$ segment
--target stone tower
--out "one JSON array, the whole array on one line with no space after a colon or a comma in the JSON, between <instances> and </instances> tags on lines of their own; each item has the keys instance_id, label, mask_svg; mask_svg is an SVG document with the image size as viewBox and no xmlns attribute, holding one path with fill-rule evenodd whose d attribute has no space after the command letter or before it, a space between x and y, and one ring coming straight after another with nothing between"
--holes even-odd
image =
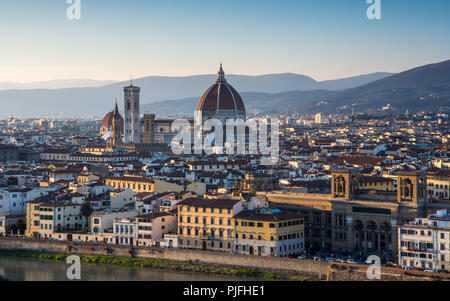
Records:
<instances>
[{"instance_id":1,"label":"stone tower","mask_svg":"<svg viewBox=\"0 0 450 301\"><path fill-rule=\"evenodd\" d=\"M154 135L155 119L155 115L153 114L144 114L143 121L143 129L142 142L145 143L154 143Z\"/></svg>"},{"instance_id":2,"label":"stone tower","mask_svg":"<svg viewBox=\"0 0 450 301\"><path fill-rule=\"evenodd\" d=\"M112 145L115 146L116 146L122 143L122 137L120 121L121 121L118 106L116 100L113 116L113 122L112 141Z\"/></svg>"},{"instance_id":3,"label":"stone tower","mask_svg":"<svg viewBox=\"0 0 450 301\"><path fill-rule=\"evenodd\" d=\"M141 138L140 129L140 99L139 95L140 91L140 88L135 86L134 87L132 83L128 86L123 88L124 94L124 129L125 143L140 143Z\"/></svg>"},{"instance_id":4,"label":"stone tower","mask_svg":"<svg viewBox=\"0 0 450 301\"><path fill-rule=\"evenodd\" d=\"M347 200L350 200L354 198L356 193L358 189L359 175L357 170L351 169L337 169L331 171L332 178L331 193L333 198L343 198Z\"/></svg>"},{"instance_id":5,"label":"stone tower","mask_svg":"<svg viewBox=\"0 0 450 301\"><path fill-rule=\"evenodd\" d=\"M395 173L397 176L397 198L398 202L407 203L418 205L427 203L427 182L426 173L422 172L414 171L399 171Z\"/></svg>"}]
</instances>

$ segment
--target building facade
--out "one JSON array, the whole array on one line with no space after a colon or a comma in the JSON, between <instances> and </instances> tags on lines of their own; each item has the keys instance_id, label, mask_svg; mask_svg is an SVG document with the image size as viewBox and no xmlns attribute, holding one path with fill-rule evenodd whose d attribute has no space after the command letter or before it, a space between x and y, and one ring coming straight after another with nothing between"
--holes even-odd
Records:
<instances>
[{"instance_id":1,"label":"building facade","mask_svg":"<svg viewBox=\"0 0 450 301\"><path fill-rule=\"evenodd\" d=\"M244 210L234 216L235 226L235 252L238 253L252 255L275 256L285 256L302 254L305 250L304 237L304 218L300 215L289 211L271 210L261 210L255 209L253 210Z\"/></svg>"},{"instance_id":2,"label":"building facade","mask_svg":"<svg viewBox=\"0 0 450 301\"><path fill-rule=\"evenodd\" d=\"M435 211L435 213L429 214L427 218L418 218L409 223L403 224L398 227L398 252L399 264L404 268L412 268L427 269L435 271L445 271L450 272L450 216L447 212L447 209Z\"/></svg>"},{"instance_id":3,"label":"building facade","mask_svg":"<svg viewBox=\"0 0 450 301\"><path fill-rule=\"evenodd\" d=\"M241 200L225 199L212 199L191 198L178 202L178 237L179 235L178 247L183 248L218 251L228 252L232 252L234 248L234 225L233 216L238 213L243 209Z\"/></svg>"}]
</instances>

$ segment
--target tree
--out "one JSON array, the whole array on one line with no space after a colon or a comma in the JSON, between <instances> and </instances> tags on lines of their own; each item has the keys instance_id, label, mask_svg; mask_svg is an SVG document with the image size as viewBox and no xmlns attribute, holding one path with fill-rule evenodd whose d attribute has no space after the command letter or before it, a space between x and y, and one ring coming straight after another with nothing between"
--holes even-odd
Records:
<instances>
[{"instance_id":1,"label":"tree","mask_svg":"<svg viewBox=\"0 0 450 301\"><path fill-rule=\"evenodd\" d=\"M88 218L92 215L93 211L94 211L89 201L86 201L82 204L81 209L81 215L84 216L86 221L86 225L84 226L88 227L88 223L87 222Z\"/></svg>"}]
</instances>

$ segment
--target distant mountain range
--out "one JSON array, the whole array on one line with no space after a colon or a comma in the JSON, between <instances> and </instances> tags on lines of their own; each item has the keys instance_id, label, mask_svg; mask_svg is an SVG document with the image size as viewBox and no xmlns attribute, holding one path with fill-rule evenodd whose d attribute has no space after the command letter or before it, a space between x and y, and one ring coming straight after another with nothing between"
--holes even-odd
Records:
<instances>
[{"instance_id":1,"label":"distant mountain range","mask_svg":"<svg viewBox=\"0 0 450 301\"><path fill-rule=\"evenodd\" d=\"M426 65L403 72L351 89L329 95L322 100L311 103L307 105L300 104L297 109L314 112L320 111L329 112L350 112L354 106L355 111L373 111L378 109L385 105L390 104L393 110L404 112L407 108L410 112L423 111L435 111L441 108L446 109L450 109L450 60L438 63Z\"/></svg>"},{"instance_id":2,"label":"distant mountain range","mask_svg":"<svg viewBox=\"0 0 450 301\"><path fill-rule=\"evenodd\" d=\"M59 80L43 81L36 82L24 83L0 82L0 90L9 90L14 89L18 90L29 89L61 89L65 88L88 87L98 87L113 83L114 81L110 80L98 81L100 80L82 79L63 79Z\"/></svg>"},{"instance_id":3,"label":"distant mountain range","mask_svg":"<svg viewBox=\"0 0 450 301\"><path fill-rule=\"evenodd\" d=\"M435 111L441 108L450 109L450 60L442 62L415 68L398 74L376 73L341 79L319 82L307 76L287 73L257 76L235 75L226 75L227 81L239 91L245 103L247 112L277 112L296 111L301 112L350 113L353 107L357 112L378 110L389 103L394 111L404 112L407 108L411 113L422 110ZM0 91L0 116L65 116L82 115L101 116L113 109L115 96L118 98L120 111L122 112L123 87L130 82L116 82L99 87L52 89L6 90ZM142 112L155 113L159 115L181 115L192 114L196 107L201 94L214 82L216 75L195 75L184 77L157 77L153 76L134 80L133 84L141 87Z\"/></svg>"},{"instance_id":4,"label":"distant mountain range","mask_svg":"<svg viewBox=\"0 0 450 301\"><path fill-rule=\"evenodd\" d=\"M269 93L251 92L242 92L240 94L244 101L247 112L262 112L273 113L283 111L289 111L296 110L301 105L306 105L310 103L334 94L336 92L325 90L314 90L310 91L293 91L273 94ZM193 110L196 109L199 101L199 97L191 97L178 100L170 100L152 103L142 106L142 111L154 113L158 115L193 115ZM176 113L174 110L176 107Z\"/></svg>"},{"instance_id":5,"label":"distant mountain range","mask_svg":"<svg viewBox=\"0 0 450 301\"><path fill-rule=\"evenodd\" d=\"M39 116L104 115L114 107L114 97L118 98L120 111L122 111L123 87L130 84L129 82L115 82L99 87L74 87L59 89L20 89L0 91L0 103L2 107L0 111L0 116ZM235 75L226 75L227 80L241 93L248 91L255 92L256 98L249 98L249 103L262 97L270 103L270 95L261 96L257 93L269 93L276 94L288 91L301 91L322 89L327 90L336 90L352 88L390 75L389 73L376 73L341 79L319 82L307 76L287 73L288 74L274 74L257 76ZM152 76L133 80L134 85L141 87L141 104L149 103L166 100L193 97L198 101L199 96L215 81L217 75L198 75L182 77L164 77ZM169 111L173 113L173 106ZM312 102L314 99L306 98ZM193 107L189 111L192 113ZM313 91L312 95L316 95Z\"/></svg>"},{"instance_id":6,"label":"distant mountain range","mask_svg":"<svg viewBox=\"0 0 450 301\"><path fill-rule=\"evenodd\" d=\"M354 107L355 112L376 112L389 103L392 112L405 112L407 108L411 113L419 111L434 111L442 109L450 110L450 60L439 63L423 66L367 83L357 87L340 91L321 90L301 91L294 91L274 94L245 92L241 93L246 106L247 112L257 111L268 112L285 112L294 111L308 113L322 112L327 113L350 113ZM147 105L145 109L163 114L170 114L174 108L185 114L192 113L192 108L196 105L198 98L185 99L160 102ZM336 80L332 84L336 85Z\"/></svg>"}]
</instances>

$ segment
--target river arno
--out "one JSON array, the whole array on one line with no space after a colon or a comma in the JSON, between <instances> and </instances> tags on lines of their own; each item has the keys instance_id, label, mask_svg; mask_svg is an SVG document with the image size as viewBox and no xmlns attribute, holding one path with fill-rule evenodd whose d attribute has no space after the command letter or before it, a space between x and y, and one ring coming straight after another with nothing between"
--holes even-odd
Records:
<instances>
[{"instance_id":1,"label":"river arno","mask_svg":"<svg viewBox=\"0 0 450 301\"><path fill-rule=\"evenodd\" d=\"M82 264L81 269L81 280L86 281L227 281L243 281L262 280L246 277L230 277L197 273L145 269L141 269L130 267L110 266L87 264ZM67 281L66 272L68 265L64 262L59 261L41 260L31 258L13 257L0 257L0 275L12 281Z\"/></svg>"}]
</instances>

